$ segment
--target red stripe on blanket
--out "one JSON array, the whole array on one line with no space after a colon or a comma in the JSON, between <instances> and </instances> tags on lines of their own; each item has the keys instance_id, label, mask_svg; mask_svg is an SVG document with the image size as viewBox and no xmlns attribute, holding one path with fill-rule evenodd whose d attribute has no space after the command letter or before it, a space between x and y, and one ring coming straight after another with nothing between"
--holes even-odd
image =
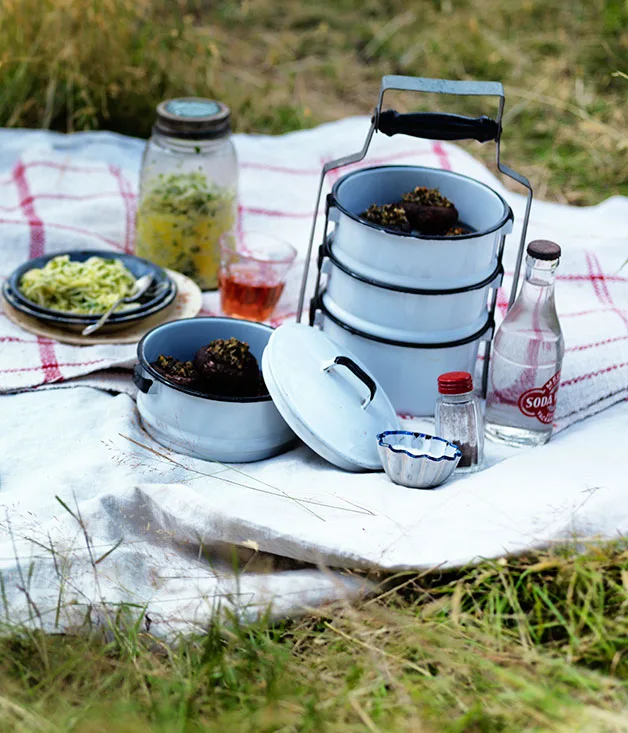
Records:
<instances>
[{"instance_id":1,"label":"red stripe on blanket","mask_svg":"<svg viewBox=\"0 0 628 733\"><path fill-rule=\"evenodd\" d=\"M274 172L291 175L320 176L322 172L323 162L320 168L294 168L286 166L278 166L270 164L242 161L239 166L244 169L265 170L263 171ZM405 151L379 157L369 157L365 163L370 166L377 165L381 165L403 159L435 154L436 150L431 150L423 150ZM364 161L360 163L344 167L343 171L353 170L365 165ZM443 154L447 160L447 153L443 149Z\"/></svg>"},{"instance_id":2,"label":"red stripe on blanket","mask_svg":"<svg viewBox=\"0 0 628 733\"><path fill-rule=\"evenodd\" d=\"M52 222L48 222L46 225L49 229L52 228L67 231L69 231L98 239L118 250L123 250L122 246L117 242L101 235L95 232L68 225L60 224ZM23 225L31 226L29 220L10 219L0 218L0 224Z\"/></svg>"},{"instance_id":3,"label":"red stripe on blanket","mask_svg":"<svg viewBox=\"0 0 628 733\"><path fill-rule=\"evenodd\" d=\"M593 282L596 292L602 301L609 305L622 321L628 329L628 319L623 311L615 306L613 299L606 283L606 279L603 272L598 258L596 254L592 252L587 252L586 255L588 265L592 276L595 276L600 279ZM597 269L597 275L594 274Z\"/></svg>"},{"instance_id":4,"label":"red stripe on blanket","mask_svg":"<svg viewBox=\"0 0 628 733\"><path fill-rule=\"evenodd\" d=\"M50 161L42 160L44 161L31 161L25 164L25 168L38 167L46 167L56 169L63 173L64 171L87 173L102 173L104 166L88 166L63 163L61 164Z\"/></svg>"},{"instance_id":5,"label":"red stripe on blanket","mask_svg":"<svg viewBox=\"0 0 628 733\"><path fill-rule=\"evenodd\" d=\"M118 191L105 192L94 194L79 195L63 193L44 193L29 196L27 199L20 201L16 206L0 206L0 211L7 212L14 212L22 209L24 204L36 201L47 200L88 201L114 197L117 199L120 195Z\"/></svg>"},{"instance_id":6,"label":"red stripe on blanket","mask_svg":"<svg viewBox=\"0 0 628 733\"><path fill-rule=\"evenodd\" d=\"M269 323L273 328L277 327L288 320L292 318L296 318L297 311L286 314L277 316L271 319Z\"/></svg>"},{"instance_id":7,"label":"red stripe on blanket","mask_svg":"<svg viewBox=\"0 0 628 733\"><path fill-rule=\"evenodd\" d=\"M62 174L67 171L69 172L101 174L104 170L105 166L100 167L94 166L80 166L65 164L60 164L49 161L29 161L29 162L21 164L25 170L41 167L56 169ZM0 185L3 185L15 179L13 174L9 177L4 179L0 179Z\"/></svg>"},{"instance_id":8,"label":"red stripe on blanket","mask_svg":"<svg viewBox=\"0 0 628 733\"><path fill-rule=\"evenodd\" d=\"M243 239L243 207L241 203L238 203L237 212L237 220L236 224L237 228L237 237L239 242L242 243Z\"/></svg>"},{"instance_id":9,"label":"red stripe on blanket","mask_svg":"<svg viewBox=\"0 0 628 733\"><path fill-rule=\"evenodd\" d=\"M17 343L37 343L37 339L24 339L16 337L8 336L0 336L0 343L6 342Z\"/></svg>"},{"instance_id":10,"label":"red stripe on blanket","mask_svg":"<svg viewBox=\"0 0 628 733\"><path fill-rule=\"evenodd\" d=\"M59 367L78 367L89 366L100 363L106 362L109 360L102 358L90 361L78 362L67 362L61 363L57 362L54 353L52 361L43 360L41 366L21 367L0 369L0 374L34 371L41 369L48 370L56 370L59 376L54 379L45 379L44 382L58 381L64 378L59 371ZM50 340L42 337L38 337L38 341L40 345L40 352L47 346L53 347L55 343Z\"/></svg>"},{"instance_id":11,"label":"red stripe on blanket","mask_svg":"<svg viewBox=\"0 0 628 733\"><path fill-rule=\"evenodd\" d=\"M621 341L628 340L628 336L622 336L618 337L610 338L592 343L571 347L566 349L567 352L576 351L580 351L592 348L596 348L602 346L607 345Z\"/></svg>"},{"instance_id":12,"label":"red stripe on blanket","mask_svg":"<svg viewBox=\"0 0 628 733\"><path fill-rule=\"evenodd\" d=\"M280 218L312 218L312 212L290 212L278 210L274 210L258 207L253 207L241 206L240 211L247 214Z\"/></svg>"},{"instance_id":13,"label":"red stripe on blanket","mask_svg":"<svg viewBox=\"0 0 628 733\"><path fill-rule=\"evenodd\" d=\"M136 198L119 166L109 165L109 170L116 180L119 188L120 194L124 202L125 210L125 229L124 252L131 254L134 250L135 224L135 212Z\"/></svg>"},{"instance_id":14,"label":"red stripe on blanket","mask_svg":"<svg viewBox=\"0 0 628 733\"><path fill-rule=\"evenodd\" d=\"M620 282L628 284L628 278L624 277L603 274L599 275L579 275L559 274L556 278L557 280L570 281L584 281L586 282L600 280L610 282Z\"/></svg>"},{"instance_id":15,"label":"red stripe on blanket","mask_svg":"<svg viewBox=\"0 0 628 733\"><path fill-rule=\"evenodd\" d=\"M623 283L628 284L628 277L622 277L617 275L595 274L579 275L581 274L563 274L556 274L556 280L582 282L590 282L601 281ZM510 270L505 272L506 277L512 277L513 274Z\"/></svg>"},{"instance_id":16,"label":"red stripe on blanket","mask_svg":"<svg viewBox=\"0 0 628 733\"><path fill-rule=\"evenodd\" d=\"M321 171L320 169L301 169L284 166L279 166L268 164L242 161L239 166L243 169L261 170L269 172L275 172L290 175L320 175Z\"/></svg>"},{"instance_id":17,"label":"red stripe on blanket","mask_svg":"<svg viewBox=\"0 0 628 733\"><path fill-rule=\"evenodd\" d=\"M628 362L624 362L619 364L610 365L604 368L582 375L561 382L560 386L563 387L572 385L616 370L628 367Z\"/></svg>"},{"instance_id":18,"label":"red stripe on blanket","mask_svg":"<svg viewBox=\"0 0 628 733\"><path fill-rule=\"evenodd\" d=\"M45 235L43 221L36 215L33 199L30 193L24 164L19 160L13 171L14 177L19 196L22 202L22 210L27 220L30 230L30 241L29 254L31 259L43 255L45 247ZM40 368L44 370L44 383L57 381L63 379L57 361L53 341L37 335L41 364Z\"/></svg>"},{"instance_id":19,"label":"red stripe on blanket","mask_svg":"<svg viewBox=\"0 0 628 733\"><path fill-rule=\"evenodd\" d=\"M52 340L38 336L37 339L39 347L41 366L44 372L44 383L56 382L63 379L55 352L54 343Z\"/></svg>"},{"instance_id":20,"label":"red stripe on blanket","mask_svg":"<svg viewBox=\"0 0 628 733\"><path fill-rule=\"evenodd\" d=\"M620 282L628 284L628 277L623 277L616 275L594 274L590 273L586 275L576 274L558 273L555 280L591 282L597 281ZM512 271L505 271L506 277L512 277L513 273Z\"/></svg>"},{"instance_id":21,"label":"red stripe on blanket","mask_svg":"<svg viewBox=\"0 0 628 733\"><path fill-rule=\"evenodd\" d=\"M432 149L438 158L441 168L445 170L453 170L447 153L441 141L434 141L432 144Z\"/></svg>"},{"instance_id":22,"label":"red stripe on blanket","mask_svg":"<svg viewBox=\"0 0 628 733\"><path fill-rule=\"evenodd\" d=\"M612 311L620 310L625 313L628 313L628 309L619 309L607 307L600 308L592 309L570 313L559 313L559 318L579 317L588 315L592 315Z\"/></svg>"},{"instance_id":23,"label":"red stripe on blanket","mask_svg":"<svg viewBox=\"0 0 628 733\"><path fill-rule=\"evenodd\" d=\"M509 299L505 292L503 288L498 288L498 294L496 303L497 307L503 316L505 316L508 308Z\"/></svg>"},{"instance_id":24,"label":"red stripe on blanket","mask_svg":"<svg viewBox=\"0 0 628 733\"><path fill-rule=\"evenodd\" d=\"M30 228L30 241L29 258L33 258L38 257L44 254L44 244L45 240L44 235L43 221L36 215L32 195L31 197L26 177L26 172L24 164L19 160L13 170L14 179L21 202L21 207Z\"/></svg>"}]
</instances>

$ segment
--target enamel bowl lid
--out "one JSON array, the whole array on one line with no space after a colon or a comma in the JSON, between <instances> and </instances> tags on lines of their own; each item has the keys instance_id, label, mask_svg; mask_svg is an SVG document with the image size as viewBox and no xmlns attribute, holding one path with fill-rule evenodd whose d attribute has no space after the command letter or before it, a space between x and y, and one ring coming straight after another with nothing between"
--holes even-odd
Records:
<instances>
[{"instance_id":1,"label":"enamel bowl lid","mask_svg":"<svg viewBox=\"0 0 628 733\"><path fill-rule=\"evenodd\" d=\"M278 410L291 428L311 449L336 466L349 471L382 470L382 464L378 453L376 436L383 431L398 429L399 425L395 411L384 391L360 361L344 348L339 347L322 331L303 324L287 324L275 329L262 356L262 369L265 382Z\"/></svg>"}]
</instances>

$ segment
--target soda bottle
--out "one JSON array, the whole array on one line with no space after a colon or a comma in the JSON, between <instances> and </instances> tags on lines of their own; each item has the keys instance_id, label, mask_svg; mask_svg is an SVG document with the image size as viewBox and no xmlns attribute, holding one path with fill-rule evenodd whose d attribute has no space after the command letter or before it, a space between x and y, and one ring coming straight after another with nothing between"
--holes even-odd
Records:
<instances>
[{"instance_id":1,"label":"soda bottle","mask_svg":"<svg viewBox=\"0 0 628 733\"><path fill-rule=\"evenodd\" d=\"M560 245L546 240L535 240L528 245L525 278L520 293L495 335L490 367L485 417L485 431L488 438L516 446L532 446L546 443L551 437L564 349L564 341L555 306L555 274L561 253Z\"/></svg>"}]
</instances>

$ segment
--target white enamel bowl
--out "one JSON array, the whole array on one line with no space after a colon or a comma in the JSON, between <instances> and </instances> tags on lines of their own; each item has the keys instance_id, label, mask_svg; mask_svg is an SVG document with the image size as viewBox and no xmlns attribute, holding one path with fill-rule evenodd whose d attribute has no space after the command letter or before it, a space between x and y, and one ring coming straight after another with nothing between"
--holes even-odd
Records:
<instances>
[{"instance_id":1,"label":"white enamel bowl","mask_svg":"<svg viewBox=\"0 0 628 733\"><path fill-rule=\"evenodd\" d=\"M448 340L446 332L471 327L486 313L489 293L500 285L502 277L501 266L490 273L488 277L467 289L456 289L445 291L409 288L387 284L361 275L342 264L335 256L333 243L329 242L322 265L324 277L323 289L328 303L360 320L370 324L375 328L388 328L405 332L408 339L413 339L416 333L439 332L444 340Z\"/></svg>"},{"instance_id":2,"label":"white enamel bowl","mask_svg":"<svg viewBox=\"0 0 628 733\"><path fill-rule=\"evenodd\" d=\"M145 429L157 442L178 452L199 458L227 463L242 463L263 460L286 450L296 438L278 411L270 396L246 398L208 397L186 388L170 383L150 365L161 354L184 360L191 360L198 349L216 339L227 339L231 337L247 342L260 365L263 352L274 329L261 324L233 319L206 317L180 320L158 326L145 335L138 345L138 363L135 368L134 380L138 388L137 407Z\"/></svg>"},{"instance_id":3,"label":"white enamel bowl","mask_svg":"<svg viewBox=\"0 0 628 733\"><path fill-rule=\"evenodd\" d=\"M487 313L481 323L465 330L458 331L456 340L448 341L439 340L439 334L425 335L421 340L413 339L390 329L362 329L347 323L339 315L338 311L332 312L333 305L323 296L314 314L314 324L323 330L339 347L348 349L362 362L385 391L397 413L418 416L433 416L438 395L437 380L440 374L451 371L467 371L473 373L480 342L492 338L492 322Z\"/></svg>"},{"instance_id":4,"label":"white enamel bowl","mask_svg":"<svg viewBox=\"0 0 628 733\"><path fill-rule=\"evenodd\" d=\"M447 289L473 285L487 278L497 269L504 238L512 230L513 214L506 202L497 192L480 182L453 172L415 166L381 166L354 171L342 177L333 187L330 199L329 219L336 224L333 232L335 257L346 267L366 277L388 284L412 288ZM468 235L452 237L429 236L391 231L360 218L360 214L373 204L381 205L400 200L403 193L410 191L417 186L436 188L457 207L460 221L475 230Z\"/></svg>"}]
</instances>

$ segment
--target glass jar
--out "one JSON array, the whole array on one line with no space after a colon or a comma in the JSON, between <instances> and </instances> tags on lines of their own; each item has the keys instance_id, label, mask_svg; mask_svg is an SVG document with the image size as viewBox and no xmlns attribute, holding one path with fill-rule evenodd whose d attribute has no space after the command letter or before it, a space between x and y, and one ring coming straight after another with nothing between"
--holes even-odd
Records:
<instances>
[{"instance_id":1,"label":"glass jar","mask_svg":"<svg viewBox=\"0 0 628 733\"><path fill-rule=\"evenodd\" d=\"M220 240L223 235L236 229L238 167L235 148L230 137L230 109L216 101L197 98L165 100L157 106L157 119L144 153L141 172L136 235L136 254L164 267L177 271L193 279L202 290L217 290L220 261Z\"/></svg>"},{"instance_id":2,"label":"glass jar","mask_svg":"<svg viewBox=\"0 0 628 733\"><path fill-rule=\"evenodd\" d=\"M456 470L464 472L476 471L480 468L483 459L484 437L479 401L474 395L472 375L467 372L449 372L439 376L438 381L439 396L436 404L435 415L435 431L437 436L441 437L458 446L463 453Z\"/></svg>"}]
</instances>

